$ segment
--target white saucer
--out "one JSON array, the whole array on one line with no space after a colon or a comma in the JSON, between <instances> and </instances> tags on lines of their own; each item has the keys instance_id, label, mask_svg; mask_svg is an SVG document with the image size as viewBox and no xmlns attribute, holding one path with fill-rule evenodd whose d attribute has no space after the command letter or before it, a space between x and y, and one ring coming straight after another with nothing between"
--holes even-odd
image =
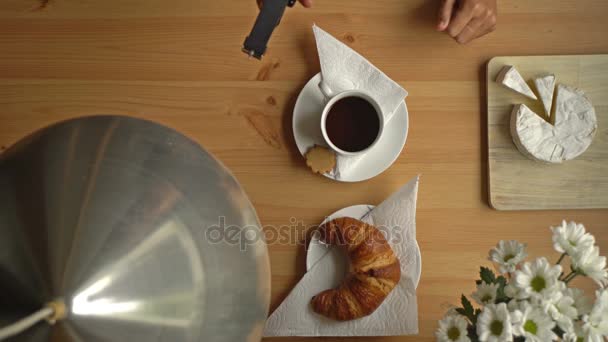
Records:
<instances>
[{"instance_id":1,"label":"white saucer","mask_svg":"<svg viewBox=\"0 0 608 342\"><path fill-rule=\"evenodd\" d=\"M365 180L375 177L391 166L401 153L406 141L408 130L408 111L404 100L385 127L384 133L376 145L365 154L365 159L347 174L342 175L338 180L331 174L324 174L327 178L347 182L356 182ZM300 153L304 155L310 147L315 145L327 146L321 133L320 122L324 104L324 98L318 87L321 77L320 73L312 78L305 86L299 95L294 109L293 120L293 134Z\"/></svg>"},{"instance_id":2,"label":"white saucer","mask_svg":"<svg viewBox=\"0 0 608 342\"><path fill-rule=\"evenodd\" d=\"M330 245L325 244L319 241L319 237L317 234L313 234L307 252L306 267L308 271L323 257L328 253L330 253L329 257L335 260L335 262L339 267L339 273L346 272L347 269L344 255L340 249ZM344 217L351 217L357 219L362 220L376 207L372 205L355 205L338 210L325 219L321 224L329 221L335 218ZM418 286L421 274L421 253L417 241L415 244L416 250L414 254L416 258L414 272L410 275L416 287Z\"/></svg>"}]
</instances>

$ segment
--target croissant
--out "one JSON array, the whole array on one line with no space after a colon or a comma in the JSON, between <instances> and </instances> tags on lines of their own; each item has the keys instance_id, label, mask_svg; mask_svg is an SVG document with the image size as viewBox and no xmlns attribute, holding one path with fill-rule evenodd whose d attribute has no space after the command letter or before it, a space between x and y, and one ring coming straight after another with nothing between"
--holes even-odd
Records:
<instances>
[{"instance_id":1,"label":"croissant","mask_svg":"<svg viewBox=\"0 0 608 342\"><path fill-rule=\"evenodd\" d=\"M345 246L350 262L349 270L343 281L337 288L325 290L312 298L311 302L313 310L317 313L335 320L343 321L356 319L369 315L375 311L399 282L401 273L399 261L380 230L373 226L352 218L344 217L329 221L320 227L321 241L329 244Z\"/></svg>"}]
</instances>

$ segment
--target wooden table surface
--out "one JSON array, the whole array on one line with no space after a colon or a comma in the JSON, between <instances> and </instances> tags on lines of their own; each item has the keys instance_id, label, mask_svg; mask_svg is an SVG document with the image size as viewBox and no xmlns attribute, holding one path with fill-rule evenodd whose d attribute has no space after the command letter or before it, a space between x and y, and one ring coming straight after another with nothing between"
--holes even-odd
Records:
<instances>
[{"instance_id":1,"label":"wooden table surface","mask_svg":"<svg viewBox=\"0 0 608 342\"><path fill-rule=\"evenodd\" d=\"M239 50L257 12L254 0L221 1L199 0L4 0L0 2L0 145L4 148L30 132L60 120L91 114L124 114L153 120L177 129L203 145L225 163L239 179L252 200L264 225L288 226L293 218L309 226L319 222L325 215L345 206L362 203L376 204L414 176L421 173L417 218L418 239L423 257L423 275L418 289L420 337L391 337L383 341L430 341L446 306L472 291L480 262L487 265L487 250L500 239L518 239L528 243L531 255L557 255L552 252L549 227L565 218L582 222L594 233L603 252L608 252L608 210L592 210L532 212L498 212L487 206L487 157L484 71L486 62L495 55L572 54L608 53L608 2L604 0L499 0L498 31L467 46L458 45L444 34L433 31L438 1L422 0L317 0L313 9L290 8L273 37L264 61L248 60ZM405 150L391 168L372 180L356 184L336 183L308 171L295 146L290 128L294 101L303 84L320 70L311 28L314 22L363 54L409 91L410 131ZM278 306L305 271L303 246L297 244L269 245L272 271L272 310ZM308 338L285 338L280 341L304 341Z\"/></svg>"}]
</instances>

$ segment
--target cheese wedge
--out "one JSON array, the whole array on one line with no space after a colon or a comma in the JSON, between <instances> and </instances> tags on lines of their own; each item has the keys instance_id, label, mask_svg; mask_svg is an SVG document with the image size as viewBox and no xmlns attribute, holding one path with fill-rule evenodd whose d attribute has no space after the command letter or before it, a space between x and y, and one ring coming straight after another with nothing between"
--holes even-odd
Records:
<instances>
[{"instance_id":1,"label":"cheese wedge","mask_svg":"<svg viewBox=\"0 0 608 342\"><path fill-rule=\"evenodd\" d=\"M576 158L586 151L591 144L597 129L597 119L594 108L582 90L560 84L557 88L555 111L555 125L550 124L523 104L515 105L512 112L510 126L513 141L520 152L531 159L548 163L559 163Z\"/></svg>"},{"instance_id":2,"label":"cheese wedge","mask_svg":"<svg viewBox=\"0 0 608 342\"><path fill-rule=\"evenodd\" d=\"M538 94L543 104L547 117L550 118L551 114L551 108L553 100L554 91L555 85L555 75L545 75L547 76L538 77L533 80L535 86Z\"/></svg>"},{"instance_id":3,"label":"cheese wedge","mask_svg":"<svg viewBox=\"0 0 608 342\"><path fill-rule=\"evenodd\" d=\"M537 100L536 96L521 75L515 68L516 67L508 65L504 66L497 76L496 81L497 82L510 89L528 97L532 99Z\"/></svg>"}]
</instances>

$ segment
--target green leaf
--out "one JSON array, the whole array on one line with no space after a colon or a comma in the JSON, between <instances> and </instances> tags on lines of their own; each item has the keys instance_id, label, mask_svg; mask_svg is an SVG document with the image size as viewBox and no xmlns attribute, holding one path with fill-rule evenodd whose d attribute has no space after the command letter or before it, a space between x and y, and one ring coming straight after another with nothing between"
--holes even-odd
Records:
<instances>
[{"instance_id":1,"label":"green leaf","mask_svg":"<svg viewBox=\"0 0 608 342\"><path fill-rule=\"evenodd\" d=\"M496 283L499 284L497 291L497 301L506 299L507 297L505 293L505 287L507 283L507 281L505 277L504 276L500 276L496 278Z\"/></svg>"},{"instance_id":2,"label":"green leaf","mask_svg":"<svg viewBox=\"0 0 608 342\"><path fill-rule=\"evenodd\" d=\"M461 296L461 302L465 311L468 313L466 314L474 314L474 310L472 305L471 303L463 293Z\"/></svg>"},{"instance_id":3,"label":"green leaf","mask_svg":"<svg viewBox=\"0 0 608 342\"><path fill-rule=\"evenodd\" d=\"M474 326L475 325L477 324L477 320L479 316L481 313L481 309L475 309L474 316L474 321L472 322Z\"/></svg>"},{"instance_id":4,"label":"green leaf","mask_svg":"<svg viewBox=\"0 0 608 342\"><path fill-rule=\"evenodd\" d=\"M496 279L496 278L493 272L488 268L484 267L480 267L480 276L481 280L488 284L492 284L495 283Z\"/></svg>"},{"instance_id":5,"label":"green leaf","mask_svg":"<svg viewBox=\"0 0 608 342\"><path fill-rule=\"evenodd\" d=\"M463 293L461 297L461 302L464 310L465 316L473 323L475 320L475 314L474 309L471 303L466 297Z\"/></svg>"},{"instance_id":6,"label":"green leaf","mask_svg":"<svg viewBox=\"0 0 608 342\"><path fill-rule=\"evenodd\" d=\"M466 318L466 313L464 309L462 308L456 308L455 310L461 315L465 316Z\"/></svg>"},{"instance_id":7,"label":"green leaf","mask_svg":"<svg viewBox=\"0 0 608 342\"><path fill-rule=\"evenodd\" d=\"M475 281L476 285L480 285L482 282L481 280L477 280Z\"/></svg>"}]
</instances>

